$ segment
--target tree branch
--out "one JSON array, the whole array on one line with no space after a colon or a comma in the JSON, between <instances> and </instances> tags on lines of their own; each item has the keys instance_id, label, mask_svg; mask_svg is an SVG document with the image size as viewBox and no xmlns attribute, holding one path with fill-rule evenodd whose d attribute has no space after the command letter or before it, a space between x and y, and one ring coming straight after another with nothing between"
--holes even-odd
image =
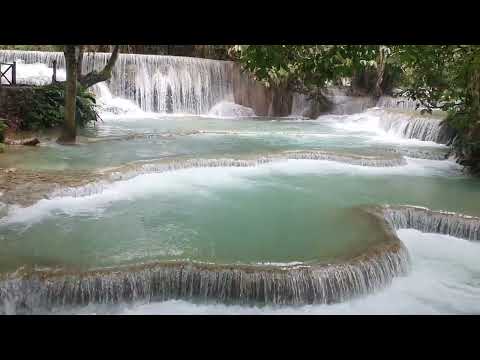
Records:
<instances>
[{"instance_id":1,"label":"tree branch","mask_svg":"<svg viewBox=\"0 0 480 360\"><path fill-rule=\"evenodd\" d=\"M105 67L99 72L94 70L87 74L78 78L78 80L83 87L87 88L92 86L97 83L105 81L110 79L112 70L117 60L119 53L119 45L115 45L112 54L107 63Z\"/></svg>"}]
</instances>

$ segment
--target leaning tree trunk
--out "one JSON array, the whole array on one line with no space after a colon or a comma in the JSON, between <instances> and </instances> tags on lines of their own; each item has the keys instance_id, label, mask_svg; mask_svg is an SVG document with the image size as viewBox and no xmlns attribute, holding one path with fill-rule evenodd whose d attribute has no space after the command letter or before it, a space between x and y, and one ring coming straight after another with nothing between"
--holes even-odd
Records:
<instances>
[{"instance_id":1,"label":"leaning tree trunk","mask_svg":"<svg viewBox=\"0 0 480 360\"><path fill-rule=\"evenodd\" d=\"M111 55L105 67L100 71L93 70L87 74L80 77L78 79L81 85L85 88L91 87L97 83L105 81L111 78L112 71L115 64L117 60L119 53L119 45L115 45Z\"/></svg>"},{"instance_id":2,"label":"leaning tree trunk","mask_svg":"<svg viewBox=\"0 0 480 360\"><path fill-rule=\"evenodd\" d=\"M82 77L83 59L84 50L85 46L83 45L79 45L79 50L77 56L77 79L79 79Z\"/></svg>"},{"instance_id":3,"label":"leaning tree trunk","mask_svg":"<svg viewBox=\"0 0 480 360\"><path fill-rule=\"evenodd\" d=\"M377 59L376 78L374 90L374 95L375 97L379 97L383 95L383 84L385 71L386 61L386 54L384 48L380 46L378 58Z\"/></svg>"},{"instance_id":4,"label":"leaning tree trunk","mask_svg":"<svg viewBox=\"0 0 480 360\"><path fill-rule=\"evenodd\" d=\"M76 122L75 118L76 108L77 78L77 65L79 49L79 45L65 45L64 53L65 57L66 71L65 107L65 119L62 133L58 141L59 143L68 144L74 143L76 139Z\"/></svg>"},{"instance_id":5,"label":"leaning tree trunk","mask_svg":"<svg viewBox=\"0 0 480 360\"><path fill-rule=\"evenodd\" d=\"M469 75L467 87L467 97L466 102L471 111L472 119L476 125L480 120L480 55L473 57L470 67Z\"/></svg>"},{"instance_id":6,"label":"leaning tree trunk","mask_svg":"<svg viewBox=\"0 0 480 360\"><path fill-rule=\"evenodd\" d=\"M107 64L100 72L93 70L86 75L82 75L84 45L64 45L64 51L66 70L66 81L61 84L65 84L65 119L62 133L57 142L64 144L70 144L75 143L77 129L75 116L76 112L76 106L77 86L81 86L85 89L92 86L97 83L110 79L112 71L118 57L119 51L119 45L115 45L111 56Z\"/></svg>"}]
</instances>

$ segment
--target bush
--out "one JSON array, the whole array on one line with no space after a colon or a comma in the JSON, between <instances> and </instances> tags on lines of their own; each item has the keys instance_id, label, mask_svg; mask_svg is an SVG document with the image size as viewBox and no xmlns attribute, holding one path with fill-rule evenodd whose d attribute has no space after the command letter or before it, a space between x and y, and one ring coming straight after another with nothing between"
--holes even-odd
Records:
<instances>
[{"instance_id":1,"label":"bush","mask_svg":"<svg viewBox=\"0 0 480 360\"><path fill-rule=\"evenodd\" d=\"M4 133L7 127L7 126L2 118L1 120L0 118L0 143L3 143L4 141Z\"/></svg>"},{"instance_id":2,"label":"bush","mask_svg":"<svg viewBox=\"0 0 480 360\"><path fill-rule=\"evenodd\" d=\"M64 121L64 105L65 89L63 85L56 84L37 88L31 99L28 99L28 109L25 114L22 129L29 130L35 130L45 128L52 128L61 126ZM98 115L95 108L96 104L94 96L85 89L79 87L77 92L76 121L79 126L84 127L87 123L98 121Z\"/></svg>"}]
</instances>

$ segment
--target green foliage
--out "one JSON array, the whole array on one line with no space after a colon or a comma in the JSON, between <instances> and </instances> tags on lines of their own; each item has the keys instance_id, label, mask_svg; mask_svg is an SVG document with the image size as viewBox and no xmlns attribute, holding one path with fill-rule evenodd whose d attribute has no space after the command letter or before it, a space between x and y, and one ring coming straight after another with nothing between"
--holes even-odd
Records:
<instances>
[{"instance_id":1,"label":"green foliage","mask_svg":"<svg viewBox=\"0 0 480 360\"><path fill-rule=\"evenodd\" d=\"M79 87L77 91L76 102L76 120L77 124L81 127L85 127L89 123L98 121L99 116L96 110L96 100L93 94L86 89Z\"/></svg>"},{"instance_id":2,"label":"green foliage","mask_svg":"<svg viewBox=\"0 0 480 360\"><path fill-rule=\"evenodd\" d=\"M254 75L256 79L263 82L267 85L288 85L292 87L321 88L345 78L351 78L357 73L366 69L376 69L378 57L381 51L389 52L388 48L376 45L270 45L266 46L258 45L235 45L233 50L243 67Z\"/></svg>"},{"instance_id":3,"label":"green foliage","mask_svg":"<svg viewBox=\"0 0 480 360\"><path fill-rule=\"evenodd\" d=\"M395 60L401 65L405 75L403 81L404 95L418 101L430 112L435 109L439 109L448 113L446 121L458 134L453 145L455 151L463 163L479 170L480 164L480 46L476 45L410 45L396 46L396 55Z\"/></svg>"},{"instance_id":4,"label":"green foliage","mask_svg":"<svg viewBox=\"0 0 480 360\"><path fill-rule=\"evenodd\" d=\"M428 112L438 109L448 113L446 121L458 133L454 146L457 153L466 158L475 159L480 163L480 45L396 45L392 46L372 45L236 45L231 49L243 67L266 85L287 86L294 90L304 92L320 91L328 85L337 83L344 78L350 79L352 86L359 86L367 89L370 94L378 81L382 80L382 90L391 90L395 87L400 87L404 90L399 94L417 101Z\"/></svg>"},{"instance_id":5,"label":"green foliage","mask_svg":"<svg viewBox=\"0 0 480 360\"><path fill-rule=\"evenodd\" d=\"M7 126L2 118L1 120L0 118L0 143L3 143L4 141L4 133L7 128Z\"/></svg>"},{"instance_id":6,"label":"green foliage","mask_svg":"<svg viewBox=\"0 0 480 360\"><path fill-rule=\"evenodd\" d=\"M52 128L61 126L64 121L64 103L65 89L63 85L49 85L35 89L35 94L29 101L28 111L26 112L22 126L23 129L31 129ZM98 120L98 115L95 108L95 99L93 95L81 87L79 87L77 92L76 103L76 119L77 123L80 127L84 127L88 122L94 122Z\"/></svg>"},{"instance_id":7,"label":"green foliage","mask_svg":"<svg viewBox=\"0 0 480 360\"><path fill-rule=\"evenodd\" d=\"M395 47L393 61L401 67L404 74L402 85L404 89L403 95L419 101L428 110L439 109L446 111L466 111L466 95L469 79L468 72L478 47L474 46L465 47L461 45L403 45Z\"/></svg>"}]
</instances>

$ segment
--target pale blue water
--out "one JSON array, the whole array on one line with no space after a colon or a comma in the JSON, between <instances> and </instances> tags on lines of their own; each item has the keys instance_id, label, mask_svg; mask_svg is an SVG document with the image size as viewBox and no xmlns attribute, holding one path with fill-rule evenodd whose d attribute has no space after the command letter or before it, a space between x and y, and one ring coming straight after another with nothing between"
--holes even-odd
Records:
<instances>
[{"instance_id":1,"label":"pale blue water","mask_svg":"<svg viewBox=\"0 0 480 360\"><path fill-rule=\"evenodd\" d=\"M460 166L451 161L407 158L407 165L389 168L371 168L326 161L293 160L249 168L207 168L189 169L161 174L147 174L111 184L98 194L76 198L64 197L41 201L25 209L10 207L8 215L0 220L0 260L2 270L11 272L23 265L83 269L177 259L186 259L218 263L250 263L333 262L362 252L379 240L377 230L364 221L355 208L365 204L410 204L480 216L478 201L480 181L462 174ZM16 149L0 160L1 166L41 169L97 169L142 160L214 157L238 157L287 150L318 149L359 154L383 154L388 150L446 154L447 147L388 134L355 116L325 117L315 121L301 121L295 119L217 119L202 117L113 118L82 132L82 145L64 148L50 141L38 148ZM462 308L436 304L439 294L454 294L446 290L419 289L416 284L428 271L437 274L441 268L451 269L450 280L460 286L479 277L478 269L469 263L460 277L459 267L440 253L431 267L425 247L418 250L422 235L409 234L407 243L413 250L414 268L419 268L420 276L413 270L411 282L400 280L384 294L373 295L371 304L368 299L332 307L258 310L239 307L211 307L183 302L170 302L119 310L115 308L99 311L168 312L172 309L187 312L327 312L372 312L373 304L383 303L386 312L458 312L479 310L463 291L454 298L466 305ZM431 295L431 308L419 301L426 291ZM479 295L475 284L472 297ZM433 282L442 280L432 275ZM409 305L401 306L401 299Z\"/></svg>"}]
</instances>

